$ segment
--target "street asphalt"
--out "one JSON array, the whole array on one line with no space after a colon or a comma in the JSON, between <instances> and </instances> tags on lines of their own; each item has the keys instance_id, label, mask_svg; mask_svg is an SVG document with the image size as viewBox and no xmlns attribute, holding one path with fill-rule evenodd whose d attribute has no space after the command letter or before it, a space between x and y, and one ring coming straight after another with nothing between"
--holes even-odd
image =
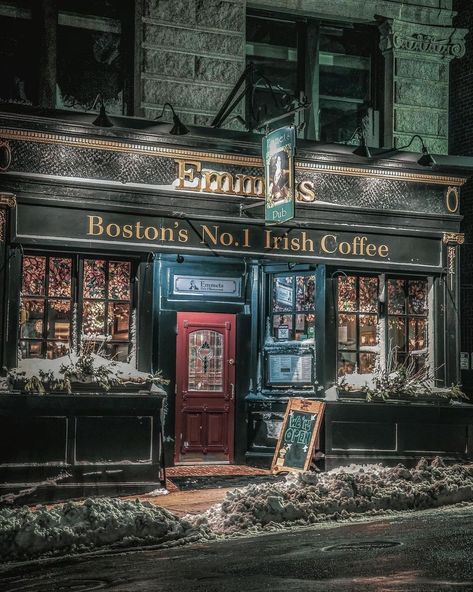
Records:
<instances>
[{"instance_id":1,"label":"street asphalt","mask_svg":"<svg viewBox=\"0 0 473 592\"><path fill-rule=\"evenodd\" d=\"M100 590L119 592L257 592L268 590L274 592L339 592L404 592L473 591L473 504L386 516L362 522L329 524L294 530L281 530L268 534L165 549L136 549L118 553L106 552L17 564L0 565L0 592L86 592Z\"/></svg>"}]
</instances>

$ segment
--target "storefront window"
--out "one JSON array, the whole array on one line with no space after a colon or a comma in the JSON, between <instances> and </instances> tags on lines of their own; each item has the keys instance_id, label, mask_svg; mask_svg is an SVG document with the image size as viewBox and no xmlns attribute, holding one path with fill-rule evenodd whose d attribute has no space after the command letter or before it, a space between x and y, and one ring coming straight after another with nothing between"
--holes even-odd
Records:
<instances>
[{"instance_id":1,"label":"storefront window","mask_svg":"<svg viewBox=\"0 0 473 592\"><path fill-rule=\"evenodd\" d=\"M117 261L102 259L79 258L57 255L24 255L22 267L22 283L20 309L20 350L23 358L56 358L69 353L72 338L73 310L77 310L76 332L81 326L82 337L96 342L96 349L100 349L110 357L120 361L127 360L130 344L131 301L131 263L127 261ZM74 281L78 282L80 299L76 299L73 287ZM79 263L82 263L82 273L78 275Z\"/></svg>"},{"instance_id":2,"label":"storefront window","mask_svg":"<svg viewBox=\"0 0 473 592\"><path fill-rule=\"evenodd\" d=\"M69 351L71 330L72 294L72 273L73 263L71 258L52 256L24 256L23 261L23 269L20 314L20 348L22 356L26 358L54 358L64 355Z\"/></svg>"},{"instance_id":3,"label":"storefront window","mask_svg":"<svg viewBox=\"0 0 473 592\"><path fill-rule=\"evenodd\" d=\"M412 364L415 370L420 370L424 367L427 356L428 294L428 284L426 279L414 279L410 280L404 279L392 278L387 280L388 339L390 348L398 364Z\"/></svg>"},{"instance_id":4,"label":"storefront window","mask_svg":"<svg viewBox=\"0 0 473 592\"><path fill-rule=\"evenodd\" d=\"M357 372L361 374L371 373L375 365L376 355L379 351L378 336L378 299L379 283L377 277L359 276L339 276L338 281L337 308L338 312L338 376Z\"/></svg>"},{"instance_id":5,"label":"storefront window","mask_svg":"<svg viewBox=\"0 0 473 592\"><path fill-rule=\"evenodd\" d=\"M273 337L278 340L295 340L300 341L314 338L315 330L315 276L310 274L295 274L293 275L278 275L272 277L271 306L271 324Z\"/></svg>"},{"instance_id":6,"label":"storefront window","mask_svg":"<svg viewBox=\"0 0 473 592\"><path fill-rule=\"evenodd\" d=\"M103 346L109 356L120 361L126 360L129 352L130 334L130 314L131 310L130 293L130 262L124 261L110 261L103 259L85 259L83 263L83 271L82 294L83 298L82 321L82 332L84 337L96 341L98 347Z\"/></svg>"}]
</instances>

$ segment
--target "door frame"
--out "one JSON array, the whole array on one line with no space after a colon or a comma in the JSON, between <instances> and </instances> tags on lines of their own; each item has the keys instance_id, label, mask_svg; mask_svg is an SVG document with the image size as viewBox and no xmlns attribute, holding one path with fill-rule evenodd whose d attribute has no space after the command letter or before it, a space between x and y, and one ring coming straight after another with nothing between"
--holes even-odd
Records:
<instances>
[{"instance_id":1,"label":"door frame","mask_svg":"<svg viewBox=\"0 0 473 592\"><path fill-rule=\"evenodd\" d=\"M223 413L227 413L227 423L225 427L226 439L228 448L227 459L220 461L198 461L192 464L224 464L234 462L235 444L235 420L236 406L235 402L236 382L236 321L237 317L236 313L204 312L177 312L176 354L175 407L175 431L174 464L191 464L191 462L182 458L182 442L184 410L185 404L183 394L187 392L188 376L187 372L189 356L187 336L191 327L193 331L200 328L218 329L224 336L224 368L223 379L224 383L223 392Z\"/></svg>"}]
</instances>

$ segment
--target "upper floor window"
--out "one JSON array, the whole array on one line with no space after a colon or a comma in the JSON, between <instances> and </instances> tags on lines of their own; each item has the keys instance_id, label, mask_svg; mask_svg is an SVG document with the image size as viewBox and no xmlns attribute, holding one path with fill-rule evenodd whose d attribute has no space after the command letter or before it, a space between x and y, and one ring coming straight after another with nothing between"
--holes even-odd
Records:
<instances>
[{"instance_id":1,"label":"upper floor window","mask_svg":"<svg viewBox=\"0 0 473 592\"><path fill-rule=\"evenodd\" d=\"M378 36L376 27L362 26L341 26L315 21L268 17L254 13L247 16L247 42L246 49L247 63L252 62L256 67L258 72L247 103L247 120L252 126L282 112L281 105L291 97L300 98L303 94L309 98L312 107L302 115L305 122L304 137L328 142L345 142L351 139L356 129L363 126L369 146L377 146L379 142L379 119L377 111L380 100L377 81L379 64L377 44ZM271 82L272 90L267 87L266 80Z\"/></svg>"},{"instance_id":2,"label":"upper floor window","mask_svg":"<svg viewBox=\"0 0 473 592\"><path fill-rule=\"evenodd\" d=\"M101 258L97 259L63 255L44 255L28 254L23 257L19 336L21 357L26 358L45 358L53 359L65 355L70 351L73 338L80 338L95 342L95 347L118 361L126 361L130 352L131 338L130 332L132 300L131 283L131 262Z\"/></svg>"}]
</instances>

